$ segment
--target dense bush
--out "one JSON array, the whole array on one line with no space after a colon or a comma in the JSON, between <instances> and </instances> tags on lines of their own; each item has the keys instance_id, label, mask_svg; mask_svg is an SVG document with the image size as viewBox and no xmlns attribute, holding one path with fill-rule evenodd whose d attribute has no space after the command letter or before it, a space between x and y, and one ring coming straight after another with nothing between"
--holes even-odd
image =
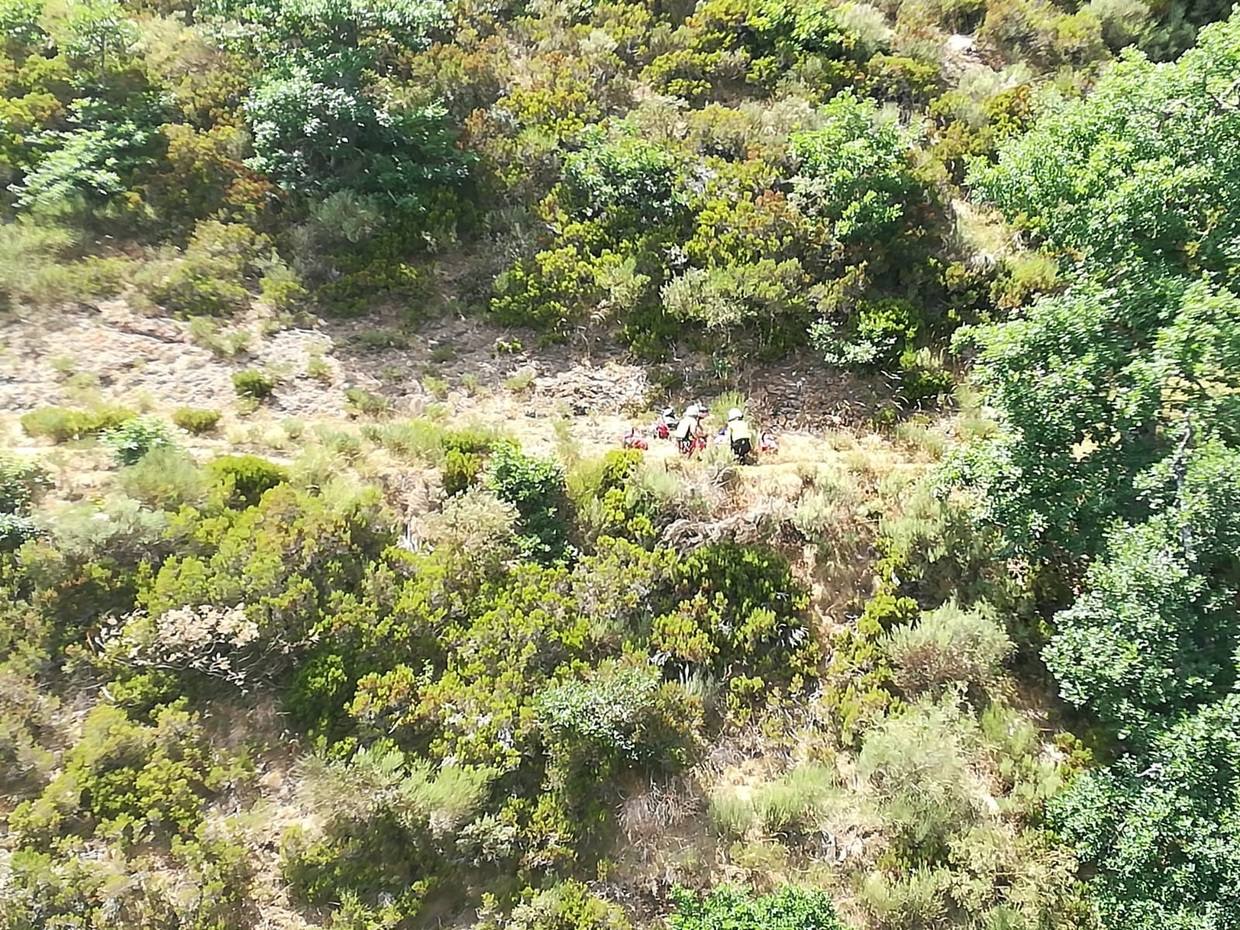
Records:
<instances>
[{"instance_id":1,"label":"dense bush","mask_svg":"<svg viewBox=\"0 0 1240 930\"><path fill-rule=\"evenodd\" d=\"M831 897L823 892L788 886L770 894L755 897L738 888L724 886L716 889L702 898L681 889L674 894L676 909L668 921L671 930L776 930L843 930L843 924L837 916Z\"/></svg>"},{"instance_id":2,"label":"dense bush","mask_svg":"<svg viewBox=\"0 0 1240 930\"><path fill-rule=\"evenodd\" d=\"M592 894L584 884L576 881L566 881L536 893L527 890L520 902L506 918L491 919L485 916L478 926L478 930L561 930L566 927L575 930L630 930L631 925L620 908Z\"/></svg>"},{"instance_id":3,"label":"dense bush","mask_svg":"<svg viewBox=\"0 0 1240 930\"><path fill-rule=\"evenodd\" d=\"M0 514L23 514L52 484L48 471L36 462L3 453L0 457Z\"/></svg>"},{"instance_id":4,"label":"dense bush","mask_svg":"<svg viewBox=\"0 0 1240 930\"><path fill-rule=\"evenodd\" d=\"M196 720L183 712L165 709L151 727L136 723L118 709L101 704L85 721L82 736L66 755L65 766L39 798L19 805L12 814L10 826L23 845L39 848L63 832L114 837L133 844L152 836L175 834L191 836L203 816L204 800L230 776L228 770L212 762Z\"/></svg>"},{"instance_id":5,"label":"dense bush","mask_svg":"<svg viewBox=\"0 0 1240 930\"><path fill-rule=\"evenodd\" d=\"M232 380L237 397L247 398L256 401L260 401L269 397L274 393L278 381L272 375L255 369L248 369L234 373Z\"/></svg>"},{"instance_id":6,"label":"dense bush","mask_svg":"<svg viewBox=\"0 0 1240 930\"><path fill-rule=\"evenodd\" d=\"M1214 96L1236 68L1233 21L1203 31L1200 45L1174 64L1155 65L1135 55L1109 70L1092 95L1081 101L1055 101L1032 131L1005 144L996 165L978 164L971 179L989 199L1055 248L1077 250L1089 256L1096 274L1129 260L1222 273L1224 283L1234 274L1224 243L1235 235L1234 182L1235 110L1217 110ZM1174 100L1168 120L1148 120L1144 114L1166 108ZM1114 156L1100 161L1094 153L1115 150Z\"/></svg>"},{"instance_id":7,"label":"dense bush","mask_svg":"<svg viewBox=\"0 0 1240 930\"><path fill-rule=\"evenodd\" d=\"M917 202L927 195L912 170L909 160L910 141L896 122L882 116L873 104L846 92L833 98L823 110L821 128L790 137L799 170L793 181L793 200L807 215L826 223L831 239L843 246L871 250L895 246L921 205Z\"/></svg>"},{"instance_id":8,"label":"dense bush","mask_svg":"<svg viewBox=\"0 0 1240 930\"><path fill-rule=\"evenodd\" d=\"M172 412L172 420L174 424L192 434L197 435L208 433L215 429L221 417L221 413L217 410L191 407L179 407Z\"/></svg>"},{"instance_id":9,"label":"dense bush","mask_svg":"<svg viewBox=\"0 0 1240 930\"><path fill-rule=\"evenodd\" d=\"M247 307L251 290L257 283L262 261L271 250L270 239L241 223L228 224L210 220L198 224L184 250L172 252L142 271L137 284L151 300L168 310L190 316L229 314Z\"/></svg>"},{"instance_id":10,"label":"dense bush","mask_svg":"<svg viewBox=\"0 0 1240 930\"><path fill-rule=\"evenodd\" d=\"M42 407L23 415L21 419L22 429L30 436L38 438L48 438L57 443L98 435L120 426L135 416L133 412L122 407L101 406L86 410L77 410L60 407Z\"/></svg>"},{"instance_id":11,"label":"dense bush","mask_svg":"<svg viewBox=\"0 0 1240 930\"><path fill-rule=\"evenodd\" d=\"M445 111L435 106L394 105L349 85L317 64L315 70L301 65L284 74L274 75L255 89L244 109L254 137L254 155L247 164L292 191L320 196L340 191L390 195L402 211L423 212L432 206L436 185L458 184L466 174L468 164L455 147Z\"/></svg>"},{"instance_id":12,"label":"dense bush","mask_svg":"<svg viewBox=\"0 0 1240 930\"><path fill-rule=\"evenodd\" d=\"M568 503L562 470L554 462L529 458L513 445L501 442L492 452L487 467L486 484L498 497L514 505L518 513L523 548L527 555L544 562L559 560L568 553ZM458 448L453 450L462 455L474 454Z\"/></svg>"},{"instance_id":13,"label":"dense bush","mask_svg":"<svg viewBox=\"0 0 1240 930\"><path fill-rule=\"evenodd\" d=\"M118 463L122 465L133 465L150 452L159 449L168 447L173 443L165 422L155 417L135 417L102 434L102 441L111 448Z\"/></svg>"},{"instance_id":14,"label":"dense bush","mask_svg":"<svg viewBox=\"0 0 1240 930\"><path fill-rule=\"evenodd\" d=\"M17 513L0 513L0 552L7 552L15 550L38 535L38 527L35 521L28 515Z\"/></svg>"},{"instance_id":15,"label":"dense bush","mask_svg":"<svg viewBox=\"0 0 1240 930\"><path fill-rule=\"evenodd\" d=\"M696 720L691 696L676 685L663 683L657 669L650 665L625 667L604 666L582 682L567 682L549 689L539 700L539 715L554 758L568 770L595 776L627 764L641 764L647 767L675 767L686 762L701 720Z\"/></svg>"},{"instance_id":16,"label":"dense bush","mask_svg":"<svg viewBox=\"0 0 1240 930\"><path fill-rule=\"evenodd\" d=\"M122 470L119 476L120 486L128 496L149 506L171 511L178 510L182 504L200 505L207 496L209 482L205 473L184 450L170 444L150 451L132 465Z\"/></svg>"},{"instance_id":17,"label":"dense bush","mask_svg":"<svg viewBox=\"0 0 1240 930\"><path fill-rule=\"evenodd\" d=\"M915 624L895 627L884 640L884 648L892 663L895 682L906 692L914 694L956 682L981 687L991 684L1013 647L1012 642L986 609L977 607L965 611L954 603L948 603L933 611L923 613Z\"/></svg>"},{"instance_id":18,"label":"dense bush","mask_svg":"<svg viewBox=\"0 0 1240 930\"><path fill-rule=\"evenodd\" d=\"M288 472L276 464L256 456L242 455L238 456L221 456L210 461L207 465L207 473L222 499L237 507L250 507L256 504L265 492L289 480Z\"/></svg>"}]
</instances>

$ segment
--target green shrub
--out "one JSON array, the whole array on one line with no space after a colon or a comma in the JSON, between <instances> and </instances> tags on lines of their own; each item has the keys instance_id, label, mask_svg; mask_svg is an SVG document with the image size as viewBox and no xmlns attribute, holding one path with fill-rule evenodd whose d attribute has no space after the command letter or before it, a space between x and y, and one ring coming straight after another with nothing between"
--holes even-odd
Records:
<instances>
[{"instance_id":1,"label":"green shrub","mask_svg":"<svg viewBox=\"0 0 1240 930\"><path fill-rule=\"evenodd\" d=\"M174 446L163 446L153 450L122 471L119 476L120 486L128 496L145 504L168 511L176 511L183 505L197 505L203 503L209 485L203 472L185 451Z\"/></svg>"},{"instance_id":2,"label":"green shrub","mask_svg":"<svg viewBox=\"0 0 1240 930\"><path fill-rule=\"evenodd\" d=\"M110 495L97 502L73 505L56 511L50 518L50 532L61 555L68 556L82 564L94 561L130 566L157 550L170 519L164 513L143 508L139 501L119 495ZM125 611L131 607L131 594L123 584L119 592L113 592L106 583L93 592L106 600L110 608ZM130 595L130 601L119 608L111 598L118 593Z\"/></svg>"},{"instance_id":3,"label":"green shrub","mask_svg":"<svg viewBox=\"0 0 1240 930\"><path fill-rule=\"evenodd\" d=\"M608 663L590 674L585 680L567 682L545 691L538 703L539 719L554 756L567 770L597 779L624 765L676 767L685 763L695 737L695 713L687 692L675 685L663 683L659 670L650 665L621 666Z\"/></svg>"},{"instance_id":4,"label":"green shrub","mask_svg":"<svg viewBox=\"0 0 1240 930\"><path fill-rule=\"evenodd\" d=\"M533 389L536 372L531 368L523 368L504 380L504 388L515 394L522 395L526 394Z\"/></svg>"},{"instance_id":5,"label":"green shrub","mask_svg":"<svg viewBox=\"0 0 1240 930\"><path fill-rule=\"evenodd\" d=\"M520 529L527 555L539 561L549 562L564 558L568 548L568 529L571 516L563 473L556 463L526 456L513 444L501 443L493 449L488 463L486 479L488 487L501 499L513 504L520 515Z\"/></svg>"},{"instance_id":6,"label":"green shrub","mask_svg":"<svg viewBox=\"0 0 1240 930\"><path fill-rule=\"evenodd\" d=\"M917 405L949 395L955 383L952 373L944 368L941 359L928 349L924 348L919 350L906 349L901 354L899 360L900 392L901 397L906 403Z\"/></svg>"},{"instance_id":7,"label":"green shrub","mask_svg":"<svg viewBox=\"0 0 1240 930\"><path fill-rule=\"evenodd\" d=\"M73 295L61 286L62 264L58 259L74 242L77 234L70 229L42 220L36 221L28 216L21 216L14 222L7 222L0 227L0 301L6 304L13 299L42 303L50 303Z\"/></svg>"},{"instance_id":8,"label":"green shrub","mask_svg":"<svg viewBox=\"0 0 1240 930\"><path fill-rule=\"evenodd\" d=\"M133 465L151 451L173 445L165 422L155 417L142 416L133 418L114 428L107 430L102 436L103 442L111 448L118 463L122 465Z\"/></svg>"},{"instance_id":9,"label":"green shrub","mask_svg":"<svg viewBox=\"0 0 1240 930\"><path fill-rule=\"evenodd\" d=\"M449 384L445 379L428 374L421 377L421 383L423 388L430 396L439 400L446 398L449 392Z\"/></svg>"},{"instance_id":10,"label":"green shrub","mask_svg":"<svg viewBox=\"0 0 1240 930\"><path fill-rule=\"evenodd\" d=\"M198 223L190 240L182 253L171 252L158 261L144 267L138 277L138 285L154 302L175 313L211 316L234 313L246 307L250 298L250 288L258 281L261 257L269 253L270 239L243 224L204 220Z\"/></svg>"},{"instance_id":11,"label":"green shrub","mask_svg":"<svg viewBox=\"0 0 1240 930\"><path fill-rule=\"evenodd\" d=\"M321 813L313 834L297 828L284 837L281 868L297 899L322 906L361 895L370 900L387 889L399 889L382 911L388 916L409 919L416 915L429 884L426 877L449 872L456 851L454 839L481 811L494 771L450 765L438 767L403 753L385 741L340 760L307 759L301 793L306 802Z\"/></svg>"},{"instance_id":12,"label":"green shrub","mask_svg":"<svg viewBox=\"0 0 1240 930\"><path fill-rule=\"evenodd\" d=\"M631 930L631 926L621 908L595 895L579 881L565 881L536 893L527 888L520 902L506 919L495 922L484 919L475 930Z\"/></svg>"},{"instance_id":13,"label":"green shrub","mask_svg":"<svg viewBox=\"0 0 1240 930\"><path fill-rule=\"evenodd\" d=\"M475 487L457 494L445 502L441 510L426 515L421 522L421 532L433 545L437 553L458 567L462 578L498 579L506 565L519 557L519 545L516 533L517 515L515 507L497 498L489 491Z\"/></svg>"},{"instance_id":14,"label":"green shrub","mask_svg":"<svg viewBox=\"0 0 1240 930\"><path fill-rule=\"evenodd\" d=\"M472 454L487 454L502 444L499 434L484 427L472 426L465 428L456 428L444 431L441 438L441 445L445 451L456 451Z\"/></svg>"},{"instance_id":15,"label":"green shrub","mask_svg":"<svg viewBox=\"0 0 1240 930\"><path fill-rule=\"evenodd\" d=\"M131 721L122 709L101 703L85 718L80 739L67 751L62 769L40 797L20 804L12 813L10 825L23 845L46 848L49 841L63 834L117 836L136 841L153 834L192 836L202 819L205 799L229 777L227 771L212 763L196 717L169 708L161 711L153 727Z\"/></svg>"},{"instance_id":16,"label":"green shrub","mask_svg":"<svg viewBox=\"0 0 1240 930\"><path fill-rule=\"evenodd\" d=\"M309 293L298 273L282 261L268 261L259 283L260 296L267 305L280 312L289 312L302 306L309 298Z\"/></svg>"},{"instance_id":17,"label":"green shrub","mask_svg":"<svg viewBox=\"0 0 1240 930\"><path fill-rule=\"evenodd\" d=\"M231 506L240 508L255 506L265 492L289 480L289 475L285 469L265 459L251 455L228 455L213 459L207 466L207 473L217 493Z\"/></svg>"},{"instance_id":18,"label":"green shrub","mask_svg":"<svg viewBox=\"0 0 1240 930\"><path fill-rule=\"evenodd\" d=\"M136 416L133 412L123 407L102 406L81 410L50 406L40 408L23 415L20 422L27 435L37 438L48 438L58 443L97 435L107 430L116 428Z\"/></svg>"},{"instance_id":19,"label":"green shrub","mask_svg":"<svg viewBox=\"0 0 1240 930\"><path fill-rule=\"evenodd\" d=\"M892 662L896 683L907 693L916 694L957 681L980 688L991 684L1014 647L1012 641L986 608L976 607L966 610L953 603L948 603L933 611L924 612L915 624L898 626L890 632L883 642L883 648Z\"/></svg>"},{"instance_id":20,"label":"green shrub","mask_svg":"<svg viewBox=\"0 0 1240 930\"><path fill-rule=\"evenodd\" d=\"M387 412L390 406L389 402L386 397L366 390L359 387L351 387L345 389L344 393L347 401L352 409L362 414L373 416Z\"/></svg>"},{"instance_id":21,"label":"green shrub","mask_svg":"<svg viewBox=\"0 0 1240 930\"><path fill-rule=\"evenodd\" d=\"M916 310L906 301L886 299L862 302L853 315L843 322L825 319L817 322L810 329L811 341L828 363L850 370L869 371L887 369L900 358L902 352L915 336L918 328Z\"/></svg>"},{"instance_id":22,"label":"green shrub","mask_svg":"<svg viewBox=\"0 0 1240 930\"><path fill-rule=\"evenodd\" d=\"M827 686L824 696L825 702L832 710L839 736L844 743L853 744L865 728L888 711L895 701L892 670L881 645L882 636L899 623L912 621L918 614L918 604L910 598L895 596L885 587L868 600L855 628L844 630L835 640L830 664L827 671Z\"/></svg>"},{"instance_id":23,"label":"green shrub","mask_svg":"<svg viewBox=\"0 0 1240 930\"><path fill-rule=\"evenodd\" d=\"M38 526L32 518L22 514L0 513L0 552L14 551L28 541L37 537L39 533Z\"/></svg>"},{"instance_id":24,"label":"green shrub","mask_svg":"<svg viewBox=\"0 0 1240 930\"><path fill-rule=\"evenodd\" d=\"M34 461L0 453L0 514L24 514L43 492L52 486L51 477L47 470Z\"/></svg>"},{"instance_id":25,"label":"green shrub","mask_svg":"<svg viewBox=\"0 0 1240 930\"><path fill-rule=\"evenodd\" d=\"M673 891L674 911L668 919L668 930L846 930L837 915L831 897L826 892L786 886L771 894L754 897L737 887L721 886L702 898L681 888Z\"/></svg>"},{"instance_id":26,"label":"green shrub","mask_svg":"<svg viewBox=\"0 0 1240 930\"><path fill-rule=\"evenodd\" d=\"M738 391L727 391L713 399L709 405L709 422L716 427L726 423L728 411L733 408L739 409L743 412L747 411L748 403L745 395Z\"/></svg>"},{"instance_id":27,"label":"green shrub","mask_svg":"<svg viewBox=\"0 0 1240 930\"><path fill-rule=\"evenodd\" d=\"M251 336L249 330L241 329L223 330L214 319L199 316L190 318L190 338L197 344L207 348L216 355L222 357L232 357L246 351L250 346Z\"/></svg>"},{"instance_id":28,"label":"green shrub","mask_svg":"<svg viewBox=\"0 0 1240 930\"><path fill-rule=\"evenodd\" d=\"M877 99L894 100L906 107L918 107L923 106L942 92L943 84L939 65L901 56L877 54L867 62L865 88L867 94Z\"/></svg>"},{"instance_id":29,"label":"green shrub","mask_svg":"<svg viewBox=\"0 0 1240 930\"><path fill-rule=\"evenodd\" d=\"M216 427L221 417L219 410L189 407L180 407L175 409L172 415L172 421L178 427L194 435L199 435L213 431Z\"/></svg>"},{"instance_id":30,"label":"green shrub","mask_svg":"<svg viewBox=\"0 0 1240 930\"><path fill-rule=\"evenodd\" d=\"M970 825L976 813L975 798L962 740L970 734L969 726L957 709L945 704L919 703L897 717L885 719L866 735L858 759L858 770L867 781L878 803L880 816L893 827L906 855L916 858L940 855L950 835Z\"/></svg>"},{"instance_id":31,"label":"green shrub","mask_svg":"<svg viewBox=\"0 0 1240 930\"><path fill-rule=\"evenodd\" d=\"M744 669L762 692L765 679L801 687L816 674L817 646L808 632L804 611L807 601L805 590L793 576L785 557L765 547L720 543L701 546L678 561L673 572L683 599L673 610L652 619L651 647L664 655L667 666L724 672Z\"/></svg>"},{"instance_id":32,"label":"green shrub","mask_svg":"<svg viewBox=\"0 0 1240 930\"><path fill-rule=\"evenodd\" d=\"M232 380L235 392L239 397L260 401L272 395L277 384L277 379L267 373L254 369L247 369L236 373L232 376Z\"/></svg>"},{"instance_id":33,"label":"green shrub","mask_svg":"<svg viewBox=\"0 0 1240 930\"><path fill-rule=\"evenodd\" d=\"M329 384L332 382L333 374L331 365L319 354L312 354L308 360L305 371L306 376L314 380L324 384Z\"/></svg>"},{"instance_id":34,"label":"green shrub","mask_svg":"<svg viewBox=\"0 0 1240 930\"><path fill-rule=\"evenodd\" d=\"M806 765L797 768L778 779L763 786L754 794L753 806L765 830L774 834L793 834L808 833L816 827L825 803L835 794L837 780L834 771L819 765Z\"/></svg>"},{"instance_id":35,"label":"green shrub","mask_svg":"<svg viewBox=\"0 0 1240 930\"><path fill-rule=\"evenodd\" d=\"M880 930L908 930L912 928L929 928L942 926L947 918L950 905L950 894L959 879L946 869L917 868L904 875L893 877L880 873L873 873L862 883L861 896L862 905Z\"/></svg>"},{"instance_id":36,"label":"green shrub","mask_svg":"<svg viewBox=\"0 0 1240 930\"><path fill-rule=\"evenodd\" d=\"M395 348L400 349L407 348L409 344L408 337L396 330L385 328L375 328L362 331L353 336L352 341L361 348L370 351L376 351Z\"/></svg>"},{"instance_id":37,"label":"green shrub","mask_svg":"<svg viewBox=\"0 0 1240 930\"><path fill-rule=\"evenodd\" d=\"M469 487L474 483L481 472L484 464L484 459L482 455L453 448L446 451L442 468L442 483L444 491L449 495L455 495Z\"/></svg>"}]
</instances>

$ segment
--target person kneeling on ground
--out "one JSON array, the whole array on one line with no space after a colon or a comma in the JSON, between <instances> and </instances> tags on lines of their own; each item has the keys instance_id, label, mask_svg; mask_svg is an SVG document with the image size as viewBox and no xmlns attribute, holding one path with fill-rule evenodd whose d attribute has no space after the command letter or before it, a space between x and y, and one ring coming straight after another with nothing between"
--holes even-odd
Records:
<instances>
[{"instance_id":1,"label":"person kneeling on ground","mask_svg":"<svg viewBox=\"0 0 1240 930\"><path fill-rule=\"evenodd\" d=\"M745 463L752 460L753 452L752 432L740 409L733 408L729 411L726 433L731 449L738 461Z\"/></svg>"},{"instance_id":2,"label":"person kneeling on ground","mask_svg":"<svg viewBox=\"0 0 1240 930\"><path fill-rule=\"evenodd\" d=\"M671 437L677 429L678 423L673 407L665 407L655 423L653 429L653 434L656 438L667 439Z\"/></svg>"},{"instance_id":3,"label":"person kneeling on ground","mask_svg":"<svg viewBox=\"0 0 1240 930\"><path fill-rule=\"evenodd\" d=\"M705 417L705 412L698 404L691 404L686 410L675 431L675 438L680 452L685 455L690 455L706 444L701 420Z\"/></svg>"}]
</instances>

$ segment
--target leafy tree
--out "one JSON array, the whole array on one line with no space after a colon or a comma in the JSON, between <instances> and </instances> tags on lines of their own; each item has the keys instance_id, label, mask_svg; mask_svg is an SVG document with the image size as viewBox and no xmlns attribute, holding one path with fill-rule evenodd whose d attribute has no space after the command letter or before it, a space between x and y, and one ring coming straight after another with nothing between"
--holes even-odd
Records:
<instances>
[{"instance_id":1,"label":"leafy tree","mask_svg":"<svg viewBox=\"0 0 1240 930\"><path fill-rule=\"evenodd\" d=\"M522 538L522 546L527 555L543 562L552 562L562 559L568 552L568 522L570 511L562 470L553 462L528 457L512 444L501 443L492 452L487 471L487 486L501 499L515 506L519 516L518 528Z\"/></svg>"},{"instance_id":2,"label":"leafy tree","mask_svg":"<svg viewBox=\"0 0 1240 930\"><path fill-rule=\"evenodd\" d=\"M446 6L439 0L397 0L388 3L377 0L260 0L246 3L239 0L208 0L203 10L224 23L233 22L242 26L240 37L224 30L230 41L241 41L250 52L271 65L276 58L294 66L321 65L325 73L357 73L366 68L381 71L392 66L403 52L426 48L433 34L446 24Z\"/></svg>"},{"instance_id":3,"label":"leafy tree","mask_svg":"<svg viewBox=\"0 0 1240 930\"><path fill-rule=\"evenodd\" d=\"M456 148L443 109L433 105L409 107L396 106L383 100L379 91L321 76L324 72L298 66L289 72L272 76L257 88L244 107L254 136L254 155L246 163L294 192L319 197L342 191L384 196L400 209L416 213L429 209L437 186L458 184L467 174L467 161Z\"/></svg>"},{"instance_id":4,"label":"leafy tree","mask_svg":"<svg viewBox=\"0 0 1240 930\"><path fill-rule=\"evenodd\" d=\"M1059 828L1096 873L1088 886L1106 925L1208 930L1233 924L1237 869L1230 848L1238 757L1234 743L1238 551L1235 497L1240 480L1235 411L1240 315L1234 284L1236 134L1234 96L1240 16L1201 31L1200 46L1173 64L1154 65L1134 53L1105 74L1095 94L1079 101L1050 100L1030 134L1003 144L997 164L974 168L980 190L1052 248L1078 257L1077 283L1062 296L1040 300L1016 319L978 332L979 372L1001 416L1003 435L973 449L963 471L983 493L982 514L1048 584L1040 591L1042 602L1059 607L1044 656L1066 699L1101 721L1118 761L1079 779L1057 810Z\"/></svg>"},{"instance_id":5,"label":"leafy tree","mask_svg":"<svg viewBox=\"0 0 1240 930\"><path fill-rule=\"evenodd\" d=\"M561 198L568 212L583 219L601 219L614 234L642 229L652 215L667 223L683 210L680 159L668 149L637 138L626 137L615 141L598 143L570 156L565 163Z\"/></svg>"},{"instance_id":6,"label":"leafy tree","mask_svg":"<svg viewBox=\"0 0 1240 930\"><path fill-rule=\"evenodd\" d=\"M792 200L806 215L827 225L833 239L842 245L873 254L876 247L892 249L901 233L908 230L927 194L913 173L909 157L911 140L894 120L882 116L874 103L847 92L837 95L823 107L821 128L792 135L790 139L799 169L792 181Z\"/></svg>"},{"instance_id":7,"label":"leafy tree","mask_svg":"<svg viewBox=\"0 0 1240 930\"><path fill-rule=\"evenodd\" d=\"M56 208L79 201L90 207L113 203L130 189L137 175L152 164L154 134L149 129L130 120L115 122L96 119L97 109L89 99L75 102L69 118L78 127L67 130L49 130L38 135L32 143L41 154L34 159L30 170L15 188L18 206Z\"/></svg>"},{"instance_id":8,"label":"leafy tree","mask_svg":"<svg viewBox=\"0 0 1240 930\"><path fill-rule=\"evenodd\" d=\"M1235 104L1234 74L1240 67L1240 47L1234 39L1240 23L1235 17L1201 31L1199 45L1174 63L1153 64L1134 51L1106 73L1090 96L1076 101L1049 97L1032 131L1002 146L996 165L979 164L970 174L971 182L1006 214L1018 219L1052 248L1085 256L1093 273L1103 279L1136 261L1194 272L1215 272L1226 282L1236 282L1235 240L1239 233L1240 109Z\"/></svg>"},{"instance_id":9,"label":"leafy tree","mask_svg":"<svg viewBox=\"0 0 1240 930\"><path fill-rule=\"evenodd\" d=\"M1109 536L1106 555L1094 564L1085 580L1086 592L1054 619L1057 631L1043 655L1056 676L1066 700L1088 708L1126 740L1139 744L1155 736L1163 722L1226 694L1235 685L1237 598L1240 593L1240 520L1240 452L1212 445L1156 471L1143 485L1148 496L1170 498L1157 514L1137 526L1118 525Z\"/></svg>"},{"instance_id":10,"label":"leafy tree","mask_svg":"<svg viewBox=\"0 0 1240 930\"><path fill-rule=\"evenodd\" d=\"M1148 753L1124 756L1114 764L1080 775L1066 795L1051 805L1052 825L1097 870L1090 887L1105 926L1121 926L1138 930L1223 930L1240 920L1240 808L1237 803L1240 786L1240 699L1234 693L1186 718L1154 739Z\"/></svg>"},{"instance_id":11,"label":"leafy tree","mask_svg":"<svg viewBox=\"0 0 1240 930\"><path fill-rule=\"evenodd\" d=\"M136 23L129 18L123 6L113 0L76 0L69 4L64 18L54 21L53 36L58 47L80 71L76 79L81 80L93 74L105 74L123 69L133 64L133 54L137 46L139 35Z\"/></svg>"}]
</instances>

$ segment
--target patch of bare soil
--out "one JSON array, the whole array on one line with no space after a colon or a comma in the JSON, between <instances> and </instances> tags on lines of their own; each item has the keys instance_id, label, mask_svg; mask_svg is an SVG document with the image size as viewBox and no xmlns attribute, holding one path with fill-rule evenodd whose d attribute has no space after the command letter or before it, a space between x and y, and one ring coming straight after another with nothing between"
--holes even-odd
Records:
<instances>
[{"instance_id":1,"label":"patch of bare soil","mask_svg":"<svg viewBox=\"0 0 1240 930\"><path fill-rule=\"evenodd\" d=\"M246 333L248 347L229 357L196 343L187 321L143 316L119 299L91 307L70 306L29 316L17 311L0 321L0 410L13 415L47 404L79 404L88 396L164 410L181 405L236 410L231 375L245 368L261 368L282 379L264 411L277 417L342 418L350 414L344 391L354 386L386 398L395 414L416 414L438 398L482 416L551 417L634 416L666 402L678 406L719 394L728 385L715 378L706 358L673 359L658 366L661 381L680 385L670 390L653 384L650 367L638 363L621 350L581 345L539 345L535 336L498 327L481 320L447 317L428 322L411 336L367 322L308 319L296 326L282 328L261 312L239 320L216 322L221 331ZM731 382L749 397L752 413L775 429L839 427L864 423L877 405L891 398L891 388L880 379L860 379L832 370L805 354L776 364L752 365L738 371Z\"/></svg>"}]
</instances>

